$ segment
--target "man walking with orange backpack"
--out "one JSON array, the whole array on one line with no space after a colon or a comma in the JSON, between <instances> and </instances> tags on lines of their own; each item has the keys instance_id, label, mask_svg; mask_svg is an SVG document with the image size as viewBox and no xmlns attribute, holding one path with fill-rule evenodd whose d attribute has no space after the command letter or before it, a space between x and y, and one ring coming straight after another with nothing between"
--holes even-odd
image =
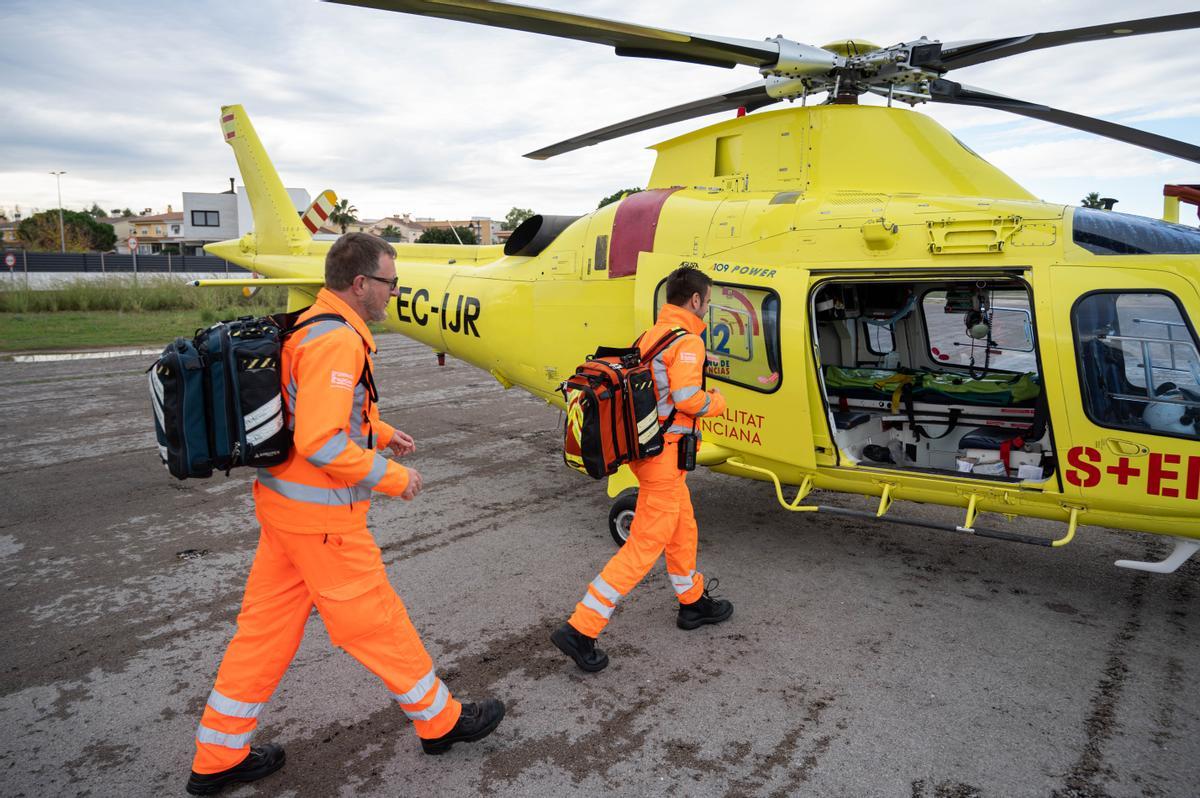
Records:
<instances>
[{"instance_id":1,"label":"man walking with orange backpack","mask_svg":"<svg viewBox=\"0 0 1200 798\"><path fill-rule=\"evenodd\" d=\"M706 349L702 336L711 293L712 280L693 266L675 270L666 280L666 301L655 324L640 337L637 346L644 356L662 339L674 332L678 337L654 358L652 363L660 424L668 424L663 451L655 456L629 464L640 484L633 524L627 541L589 585L569 620L551 635L552 642L586 672L597 672L608 666L608 656L594 644L608 622L619 600L639 583L665 551L667 570L679 602L677 625L686 631L727 620L733 613L732 602L710 596L703 575L696 570L697 528L685 473L695 467L695 448L699 441L698 417L721 415L727 406L722 395L714 389L707 392L703 389Z\"/></svg>"}]
</instances>

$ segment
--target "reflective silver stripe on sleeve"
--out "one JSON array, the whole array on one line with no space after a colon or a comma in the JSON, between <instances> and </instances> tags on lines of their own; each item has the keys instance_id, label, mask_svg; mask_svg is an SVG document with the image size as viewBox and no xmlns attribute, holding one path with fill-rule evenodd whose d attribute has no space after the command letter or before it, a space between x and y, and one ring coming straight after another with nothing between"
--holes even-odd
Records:
<instances>
[{"instance_id":1,"label":"reflective silver stripe on sleeve","mask_svg":"<svg viewBox=\"0 0 1200 798\"><path fill-rule=\"evenodd\" d=\"M416 703L428 693L438 680L436 676L435 670L431 668L431 670L416 683L411 689L404 693L400 694L393 693L393 697L401 704L412 704Z\"/></svg>"},{"instance_id":2,"label":"reflective silver stripe on sleeve","mask_svg":"<svg viewBox=\"0 0 1200 798\"><path fill-rule=\"evenodd\" d=\"M696 386L686 386L672 392L672 399L677 403L686 400L700 391L700 387Z\"/></svg>"},{"instance_id":3,"label":"reflective silver stripe on sleeve","mask_svg":"<svg viewBox=\"0 0 1200 798\"><path fill-rule=\"evenodd\" d=\"M309 486L283 480L271 475L265 468L258 471L258 481L264 486L287 498L302 502L321 505L347 505L370 498L371 490L354 487L337 488L329 489Z\"/></svg>"},{"instance_id":4,"label":"reflective silver stripe on sleeve","mask_svg":"<svg viewBox=\"0 0 1200 798\"><path fill-rule=\"evenodd\" d=\"M436 694L432 704L427 709L416 711L404 710L405 714L412 720L429 720L437 716L445 707L449 699L449 692L444 683L438 680L438 686Z\"/></svg>"},{"instance_id":5,"label":"reflective silver stripe on sleeve","mask_svg":"<svg viewBox=\"0 0 1200 798\"><path fill-rule=\"evenodd\" d=\"M608 584L599 574L590 584L599 594L612 603L615 604L619 601L622 595Z\"/></svg>"},{"instance_id":6,"label":"reflective silver stripe on sleeve","mask_svg":"<svg viewBox=\"0 0 1200 798\"><path fill-rule=\"evenodd\" d=\"M677 424L673 424L665 431L668 433L693 434L693 430L692 427ZM698 439L702 439L702 434L698 427L694 432Z\"/></svg>"},{"instance_id":7,"label":"reflective silver stripe on sleeve","mask_svg":"<svg viewBox=\"0 0 1200 798\"><path fill-rule=\"evenodd\" d=\"M694 579L696 572L693 568L687 576L668 573L670 579L675 591L679 595L684 594L694 586L695 582Z\"/></svg>"},{"instance_id":8,"label":"reflective silver stripe on sleeve","mask_svg":"<svg viewBox=\"0 0 1200 798\"><path fill-rule=\"evenodd\" d=\"M673 402L670 394L669 379L662 353L652 361L652 370L658 397L658 413L661 418L669 415L673 407Z\"/></svg>"},{"instance_id":9,"label":"reflective silver stripe on sleeve","mask_svg":"<svg viewBox=\"0 0 1200 798\"><path fill-rule=\"evenodd\" d=\"M615 608L604 604L589 592L585 592L584 596L581 601L583 605L593 610L606 619L610 618Z\"/></svg>"},{"instance_id":10,"label":"reflective silver stripe on sleeve","mask_svg":"<svg viewBox=\"0 0 1200 798\"><path fill-rule=\"evenodd\" d=\"M287 425L289 430L294 430L295 423L294 418L297 394L297 386L294 377L289 377L289 382L286 388L289 400L287 406L290 410L287 414Z\"/></svg>"},{"instance_id":11,"label":"reflective silver stripe on sleeve","mask_svg":"<svg viewBox=\"0 0 1200 798\"><path fill-rule=\"evenodd\" d=\"M711 395L707 395L703 406L693 415L697 417L705 416L711 404Z\"/></svg>"},{"instance_id":12,"label":"reflective silver stripe on sleeve","mask_svg":"<svg viewBox=\"0 0 1200 798\"><path fill-rule=\"evenodd\" d=\"M197 742L212 744L234 749L239 749L247 746L253 734L253 731L240 734L230 734L217 731L201 725L197 727L196 738Z\"/></svg>"},{"instance_id":13,"label":"reflective silver stripe on sleeve","mask_svg":"<svg viewBox=\"0 0 1200 798\"><path fill-rule=\"evenodd\" d=\"M265 702L254 703L238 701L225 696L213 689L207 701L208 706L225 715L240 718L257 718L264 706Z\"/></svg>"},{"instance_id":14,"label":"reflective silver stripe on sleeve","mask_svg":"<svg viewBox=\"0 0 1200 798\"><path fill-rule=\"evenodd\" d=\"M362 427L362 413L367 394L366 386L359 382L354 389L353 399L348 422L351 440L365 449L367 445L367 435L361 431Z\"/></svg>"},{"instance_id":15,"label":"reflective silver stripe on sleeve","mask_svg":"<svg viewBox=\"0 0 1200 798\"><path fill-rule=\"evenodd\" d=\"M303 346L329 333L341 328L351 326L342 321L326 320L317 323L309 327L307 333L299 345Z\"/></svg>"},{"instance_id":16,"label":"reflective silver stripe on sleeve","mask_svg":"<svg viewBox=\"0 0 1200 798\"><path fill-rule=\"evenodd\" d=\"M357 486L368 489L373 489L385 475L387 470L388 459L377 453L374 456L374 461L371 469L365 477L357 483Z\"/></svg>"},{"instance_id":17,"label":"reflective silver stripe on sleeve","mask_svg":"<svg viewBox=\"0 0 1200 798\"><path fill-rule=\"evenodd\" d=\"M349 446L349 441L345 431L339 431L326 442L319 450L308 457L308 462L319 468L323 467L329 464Z\"/></svg>"}]
</instances>

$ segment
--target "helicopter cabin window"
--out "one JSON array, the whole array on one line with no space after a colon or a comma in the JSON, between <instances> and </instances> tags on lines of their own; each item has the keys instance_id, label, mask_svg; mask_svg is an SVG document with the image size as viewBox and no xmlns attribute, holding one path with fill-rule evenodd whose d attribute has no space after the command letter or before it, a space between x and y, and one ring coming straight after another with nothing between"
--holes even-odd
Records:
<instances>
[{"instance_id":1,"label":"helicopter cabin window","mask_svg":"<svg viewBox=\"0 0 1200 798\"><path fill-rule=\"evenodd\" d=\"M1101 426L1167 436L1200 439L1200 357L1196 335L1176 299L1166 293L1100 292L1087 295L1078 301L1072 313L1084 406L1090 419Z\"/></svg>"},{"instance_id":2,"label":"helicopter cabin window","mask_svg":"<svg viewBox=\"0 0 1200 798\"><path fill-rule=\"evenodd\" d=\"M859 466L918 471L997 480L1041 482L1053 476L1055 464L1041 392L1033 319L1026 284L1011 277L978 281L827 281L814 289L812 321L818 346L819 372L831 429L842 461Z\"/></svg>"},{"instance_id":3,"label":"helicopter cabin window","mask_svg":"<svg viewBox=\"0 0 1200 798\"><path fill-rule=\"evenodd\" d=\"M1025 372L1035 368L1032 320L1027 293L1023 289L979 291L977 287L968 284L949 290L928 290L921 299L930 356L938 362L991 371Z\"/></svg>"},{"instance_id":4,"label":"helicopter cabin window","mask_svg":"<svg viewBox=\"0 0 1200 798\"><path fill-rule=\"evenodd\" d=\"M779 298L775 291L714 282L706 323L705 341L708 352L707 376L715 379L736 384L766 393L774 392L782 382L779 329ZM666 302L665 280L656 291L656 309L661 308Z\"/></svg>"},{"instance_id":5,"label":"helicopter cabin window","mask_svg":"<svg viewBox=\"0 0 1200 798\"><path fill-rule=\"evenodd\" d=\"M892 353L895 349L894 333L890 324L885 323L881 324L874 321L863 319L863 331L866 337L865 341L867 350L874 355L886 355Z\"/></svg>"}]
</instances>

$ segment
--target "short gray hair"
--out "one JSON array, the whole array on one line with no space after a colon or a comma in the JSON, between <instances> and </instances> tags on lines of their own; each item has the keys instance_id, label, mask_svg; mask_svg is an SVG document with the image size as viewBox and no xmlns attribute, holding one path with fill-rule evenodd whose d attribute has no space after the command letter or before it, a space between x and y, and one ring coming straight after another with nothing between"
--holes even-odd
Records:
<instances>
[{"instance_id":1,"label":"short gray hair","mask_svg":"<svg viewBox=\"0 0 1200 798\"><path fill-rule=\"evenodd\" d=\"M346 234L339 238L328 251L325 261L325 285L332 290L344 290L350 287L357 275L374 275L379 267L379 256L385 254L393 258L397 255L395 249L383 239L368 233L355 232Z\"/></svg>"}]
</instances>

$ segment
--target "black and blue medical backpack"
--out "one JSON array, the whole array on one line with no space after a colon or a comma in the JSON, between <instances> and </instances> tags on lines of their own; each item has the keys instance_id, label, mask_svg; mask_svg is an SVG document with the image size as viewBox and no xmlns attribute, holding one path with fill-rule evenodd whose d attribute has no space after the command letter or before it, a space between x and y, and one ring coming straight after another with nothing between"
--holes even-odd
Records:
<instances>
[{"instance_id":1,"label":"black and blue medical backpack","mask_svg":"<svg viewBox=\"0 0 1200 798\"><path fill-rule=\"evenodd\" d=\"M193 339L179 338L167 345L148 373L159 455L169 472L178 479L210 477L214 471L228 472L238 466L267 467L285 462L292 444L292 433L285 423L280 370L280 352L286 336L312 323L327 320L345 321L337 314L321 314L295 324L302 311L219 322L197 332Z\"/></svg>"}]
</instances>

